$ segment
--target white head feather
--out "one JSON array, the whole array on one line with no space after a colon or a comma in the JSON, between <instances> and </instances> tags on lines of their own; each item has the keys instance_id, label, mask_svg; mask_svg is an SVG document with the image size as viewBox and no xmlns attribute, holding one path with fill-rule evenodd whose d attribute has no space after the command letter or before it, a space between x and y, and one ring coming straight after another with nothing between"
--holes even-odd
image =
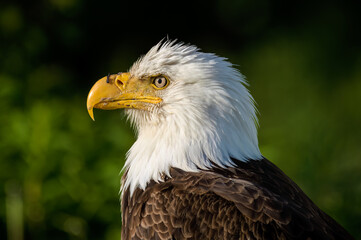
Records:
<instances>
[{"instance_id":1,"label":"white head feather","mask_svg":"<svg viewBox=\"0 0 361 240\"><path fill-rule=\"evenodd\" d=\"M262 157L258 147L256 110L253 99L245 86L246 84L244 77L225 59L209 53L202 53L194 46L167 41L158 43L144 56L134 63L130 70L130 75L138 77L163 74L169 77L170 83L168 87L161 91L162 103L153 107L149 111L130 109L126 111L130 119L135 126L138 134L138 138L127 154L127 158L124 168L127 172L127 177L121 189L130 188L131 193L138 187L145 189L150 180L160 181L163 174L169 175L169 167L175 167L183 170L195 172L212 167L212 162L222 167L233 166L232 158L244 161L251 159L261 159Z\"/></svg>"}]
</instances>

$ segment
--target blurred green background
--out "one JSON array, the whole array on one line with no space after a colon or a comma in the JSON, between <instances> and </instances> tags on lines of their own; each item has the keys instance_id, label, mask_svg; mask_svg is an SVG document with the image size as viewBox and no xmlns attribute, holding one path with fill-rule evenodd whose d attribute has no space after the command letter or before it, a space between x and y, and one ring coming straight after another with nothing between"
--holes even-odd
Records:
<instances>
[{"instance_id":1,"label":"blurred green background","mask_svg":"<svg viewBox=\"0 0 361 240\"><path fill-rule=\"evenodd\" d=\"M119 239L121 228L119 197L120 173L126 152L134 141L134 136L121 111L95 111L96 122L92 122L85 109L87 93L96 80L110 72L126 71L136 59L164 37L174 38L197 45L203 50L229 58L247 76L251 91L258 104L260 121L259 140L262 153L282 169L326 212L338 221L357 238L361 239L361 31L360 2L330 0L326 1L236 0L229 1L215 0L209 1L147 2L64 0L3 1L0 7L0 239L18 240L29 239Z\"/></svg>"}]
</instances>

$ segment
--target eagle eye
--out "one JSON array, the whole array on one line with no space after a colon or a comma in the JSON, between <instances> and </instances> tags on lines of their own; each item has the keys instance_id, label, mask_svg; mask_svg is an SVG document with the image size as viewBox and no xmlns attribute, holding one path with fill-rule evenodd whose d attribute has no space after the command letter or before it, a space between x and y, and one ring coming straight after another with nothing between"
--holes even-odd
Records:
<instances>
[{"instance_id":1,"label":"eagle eye","mask_svg":"<svg viewBox=\"0 0 361 240\"><path fill-rule=\"evenodd\" d=\"M167 87L169 83L168 77L167 79L165 76L161 75L159 76L154 77L152 82L153 86L157 89L163 89Z\"/></svg>"},{"instance_id":2,"label":"eagle eye","mask_svg":"<svg viewBox=\"0 0 361 240\"><path fill-rule=\"evenodd\" d=\"M167 87L169 83L169 81L165 76L159 75L161 76L157 76L153 78L152 85L157 89L163 89Z\"/></svg>"}]
</instances>

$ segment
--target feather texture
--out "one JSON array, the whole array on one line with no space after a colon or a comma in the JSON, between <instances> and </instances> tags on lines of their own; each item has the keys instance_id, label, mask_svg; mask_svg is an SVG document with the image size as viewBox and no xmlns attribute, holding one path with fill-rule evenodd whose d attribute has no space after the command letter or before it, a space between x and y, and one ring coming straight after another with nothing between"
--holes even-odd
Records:
<instances>
[{"instance_id":1,"label":"feather texture","mask_svg":"<svg viewBox=\"0 0 361 240\"><path fill-rule=\"evenodd\" d=\"M184 239L330 239L354 239L341 226L321 210L304 194L300 188L279 169L268 160L264 159L256 161L252 160L245 162L233 160L237 166L224 169L216 167L208 170L195 173L173 168L169 171L171 178L165 178L162 183L151 182L145 190L138 188L131 196L128 188L125 192L122 203L123 220L122 239L175 239L179 240Z\"/></svg>"},{"instance_id":2,"label":"feather texture","mask_svg":"<svg viewBox=\"0 0 361 240\"><path fill-rule=\"evenodd\" d=\"M150 180L160 181L162 174L169 175L170 166L188 171L196 172L200 169L210 168L211 164L210 159L219 166L232 166L231 156L243 161L250 159L261 159L262 157L258 147L256 111L252 97L245 86L246 82L243 76L224 58L208 53L204 53L194 46L170 41L156 45L130 68L130 74L139 79L160 74L166 75L170 80L169 86L165 89L159 91L159 96L163 99L162 103L151 108L147 111L135 109L127 109L126 111L138 134L136 141L128 153L124 170L128 171L128 177L124 183L124 188L130 187L131 192L137 187L144 189Z\"/></svg>"}]
</instances>

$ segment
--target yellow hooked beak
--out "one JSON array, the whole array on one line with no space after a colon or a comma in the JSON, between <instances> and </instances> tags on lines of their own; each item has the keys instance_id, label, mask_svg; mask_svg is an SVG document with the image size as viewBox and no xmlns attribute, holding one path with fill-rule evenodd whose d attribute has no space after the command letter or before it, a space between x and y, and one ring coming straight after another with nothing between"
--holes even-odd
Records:
<instances>
[{"instance_id":1,"label":"yellow hooked beak","mask_svg":"<svg viewBox=\"0 0 361 240\"><path fill-rule=\"evenodd\" d=\"M156 90L152 87L150 82L145 80L140 80L131 76L129 73L120 73L106 76L97 81L89 92L87 100L87 107L90 117L94 120L93 108L108 110L123 108L133 108L146 110L149 109L150 105L159 103L163 100L156 96Z\"/></svg>"}]
</instances>

